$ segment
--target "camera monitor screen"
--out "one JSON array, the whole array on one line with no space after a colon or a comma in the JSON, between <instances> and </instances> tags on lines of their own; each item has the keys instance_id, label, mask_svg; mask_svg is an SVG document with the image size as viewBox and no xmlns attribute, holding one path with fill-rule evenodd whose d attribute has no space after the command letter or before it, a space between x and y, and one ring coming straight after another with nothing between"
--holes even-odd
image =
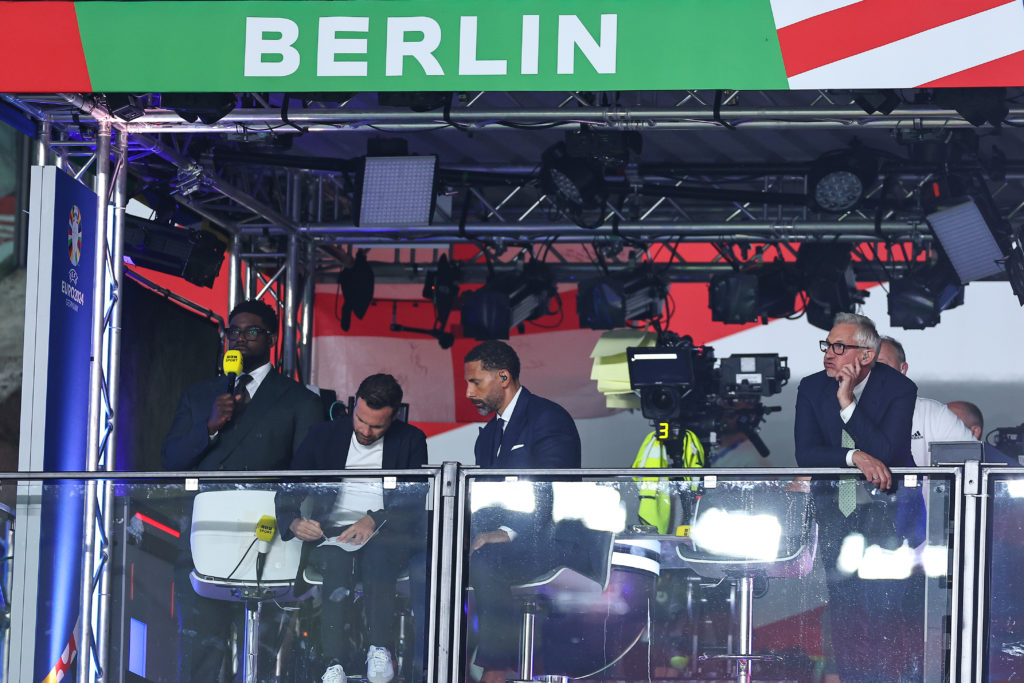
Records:
<instances>
[{"instance_id":1,"label":"camera monitor screen","mask_svg":"<svg viewBox=\"0 0 1024 683\"><path fill-rule=\"evenodd\" d=\"M647 348L631 347L626 349L631 388L635 390L648 386L670 385L684 387L690 387L694 383L693 352L693 348L651 347Z\"/></svg>"}]
</instances>

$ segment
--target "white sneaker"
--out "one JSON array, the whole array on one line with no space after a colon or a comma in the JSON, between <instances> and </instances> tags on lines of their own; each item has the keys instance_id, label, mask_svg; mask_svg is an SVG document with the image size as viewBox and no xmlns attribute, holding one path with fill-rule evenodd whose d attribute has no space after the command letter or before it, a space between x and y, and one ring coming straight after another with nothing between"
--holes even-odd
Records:
<instances>
[{"instance_id":1,"label":"white sneaker","mask_svg":"<svg viewBox=\"0 0 1024 683\"><path fill-rule=\"evenodd\" d=\"M322 677L322 683L348 683L348 679L346 673L341 665L334 665L329 667L328 667Z\"/></svg>"},{"instance_id":2,"label":"white sneaker","mask_svg":"<svg viewBox=\"0 0 1024 683\"><path fill-rule=\"evenodd\" d=\"M385 648L370 645L367 655L367 671L366 678L369 683L388 683L394 679L395 672L390 652Z\"/></svg>"}]
</instances>

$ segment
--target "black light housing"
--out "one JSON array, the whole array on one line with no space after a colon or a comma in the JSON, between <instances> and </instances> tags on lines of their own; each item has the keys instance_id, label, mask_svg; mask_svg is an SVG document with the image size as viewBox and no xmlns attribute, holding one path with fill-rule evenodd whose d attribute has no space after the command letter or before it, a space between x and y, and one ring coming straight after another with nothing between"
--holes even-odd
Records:
<instances>
[{"instance_id":1,"label":"black light housing","mask_svg":"<svg viewBox=\"0 0 1024 683\"><path fill-rule=\"evenodd\" d=\"M651 267L645 266L636 269L581 281L577 291L577 311L580 327L590 329L612 329L626 326L627 320L640 320L660 317L669 286Z\"/></svg>"},{"instance_id":2,"label":"black light housing","mask_svg":"<svg viewBox=\"0 0 1024 683\"><path fill-rule=\"evenodd\" d=\"M557 143L543 152L540 173L540 182L544 192L548 194L563 213L581 227L592 229L601 225L603 208L607 197L603 166L598 160L573 157L568 154L565 143ZM587 212L597 214L587 218Z\"/></svg>"},{"instance_id":3,"label":"black light housing","mask_svg":"<svg viewBox=\"0 0 1024 683\"><path fill-rule=\"evenodd\" d=\"M797 266L800 271L803 287L807 295L805 310L809 322L816 327L826 330L831 329L835 315L841 312L854 312L855 307L864 301L867 294L857 288L852 265L851 248L840 244L805 243L801 246L797 260Z\"/></svg>"},{"instance_id":4,"label":"black light housing","mask_svg":"<svg viewBox=\"0 0 1024 683\"><path fill-rule=\"evenodd\" d=\"M127 122L137 119L145 114L145 107L141 96L128 93L107 93L105 97L107 107L111 114Z\"/></svg>"},{"instance_id":5,"label":"black light housing","mask_svg":"<svg viewBox=\"0 0 1024 683\"><path fill-rule=\"evenodd\" d=\"M237 100L235 93L164 93L161 97L161 106L175 111L178 116L189 123L194 123L197 119L208 125L215 123L228 114L236 108Z\"/></svg>"},{"instance_id":6,"label":"black light housing","mask_svg":"<svg viewBox=\"0 0 1024 683\"><path fill-rule=\"evenodd\" d=\"M199 286L212 287L220 271L227 245L210 232L173 226L126 215L125 219L124 254L126 260L134 265L177 276Z\"/></svg>"},{"instance_id":7,"label":"black light housing","mask_svg":"<svg viewBox=\"0 0 1024 683\"><path fill-rule=\"evenodd\" d=\"M814 161L808 173L808 198L814 207L821 211L832 213L842 213L853 209L861 203L868 189L877 179L879 167L878 159L869 151L857 149L844 149L826 153Z\"/></svg>"},{"instance_id":8,"label":"black light housing","mask_svg":"<svg viewBox=\"0 0 1024 683\"><path fill-rule=\"evenodd\" d=\"M712 278L709 288L709 306L712 312L712 320L729 324L743 324L763 319L789 316L794 313L796 297L799 291L799 277L795 266L779 262L768 263L746 272L717 275Z\"/></svg>"},{"instance_id":9,"label":"black light housing","mask_svg":"<svg viewBox=\"0 0 1024 683\"><path fill-rule=\"evenodd\" d=\"M426 274L422 296L433 303L436 316L436 326L443 329L457 300L459 292L458 284L461 279L461 270L457 264L452 264L448 259L447 254L442 254L439 258L435 269Z\"/></svg>"},{"instance_id":10,"label":"black light housing","mask_svg":"<svg viewBox=\"0 0 1024 683\"><path fill-rule=\"evenodd\" d=\"M556 285L546 266L539 262L529 262L520 273L503 273L492 276L482 288L466 294L461 304L461 319L464 336L481 340L508 339L511 328L522 325L525 321L535 319L548 313L548 303L557 293Z\"/></svg>"},{"instance_id":11,"label":"black light housing","mask_svg":"<svg viewBox=\"0 0 1024 683\"><path fill-rule=\"evenodd\" d=\"M373 299L375 280L373 271L367 260L367 253L365 249L358 252L352 265L343 269L339 274L338 279L344 301L341 312L340 323L342 330L348 331L351 323L351 318L353 314L360 320L364 317Z\"/></svg>"}]
</instances>

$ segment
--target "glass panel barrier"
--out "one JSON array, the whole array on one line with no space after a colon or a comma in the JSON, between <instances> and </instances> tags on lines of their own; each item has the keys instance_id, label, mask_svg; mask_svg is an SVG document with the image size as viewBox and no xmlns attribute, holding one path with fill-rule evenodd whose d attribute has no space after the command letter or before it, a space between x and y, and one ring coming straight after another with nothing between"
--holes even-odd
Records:
<instances>
[{"instance_id":1,"label":"glass panel barrier","mask_svg":"<svg viewBox=\"0 0 1024 683\"><path fill-rule=\"evenodd\" d=\"M2 578L5 619L3 626L4 681L60 680L60 674L83 664L79 645L83 518L88 490L109 501L110 535L104 550L109 577L107 608L104 627L94 632L96 661L106 657L108 681L211 682L240 680L245 667L256 667L258 681L320 681L328 664L338 663L352 676L365 676L370 645L387 648L390 664L403 681L423 681L428 625L427 595L436 560L432 473L380 472L373 476L331 473L284 482L202 479L197 490L186 490L185 480L149 479L4 481L0 489L2 528L6 536Z\"/></svg>"},{"instance_id":2,"label":"glass panel barrier","mask_svg":"<svg viewBox=\"0 0 1024 683\"><path fill-rule=\"evenodd\" d=\"M992 681L1016 680L1024 678L1024 603L1021 598L1024 585L1024 470L1016 469L1006 471L989 469L987 473L987 505L983 557L986 563L983 569L986 588L981 624L983 635L981 658L983 677L979 680Z\"/></svg>"},{"instance_id":3,"label":"glass panel barrier","mask_svg":"<svg viewBox=\"0 0 1024 683\"><path fill-rule=\"evenodd\" d=\"M822 680L834 673L843 681L942 681L950 679L951 623L955 623L953 595L955 503L960 482L954 470L895 470L895 490L884 494L862 481L807 470L705 471L692 479L675 470L645 471L646 479L576 473L574 481L549 472L519 472L513 481L464 474L462 570L457 576L464 600L453 680L478 680L491 669L518 679L546 676L625 681L674 680Z\"/></svg>"}]
</instances>

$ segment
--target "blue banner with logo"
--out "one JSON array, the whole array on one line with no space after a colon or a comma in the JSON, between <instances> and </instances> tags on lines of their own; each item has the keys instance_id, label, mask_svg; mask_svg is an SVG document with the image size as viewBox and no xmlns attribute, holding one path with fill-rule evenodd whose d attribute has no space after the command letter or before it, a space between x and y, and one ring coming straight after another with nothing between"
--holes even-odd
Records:
<instances>
[{"instance_id":1,"label":"blue banner with logo","mask_svg":"<svg viewBox=\"0 0 1024 683\"><path fill-rule=\"evenodd\" d=\"M97 244L97 195L61 170L43 169L53 173L53 216L52 227L52 239L47 362L43 469L50 471L73 471L86 469L88 445L89 388L95 256ZM45 486L41 516L38 610L34 681L74 681L74 660L78 646L75 627L79 617L82 533L84 509L83 483L67 481ZM51 199L44 193L44 203Z\"/></svg>"}]
</instances>

